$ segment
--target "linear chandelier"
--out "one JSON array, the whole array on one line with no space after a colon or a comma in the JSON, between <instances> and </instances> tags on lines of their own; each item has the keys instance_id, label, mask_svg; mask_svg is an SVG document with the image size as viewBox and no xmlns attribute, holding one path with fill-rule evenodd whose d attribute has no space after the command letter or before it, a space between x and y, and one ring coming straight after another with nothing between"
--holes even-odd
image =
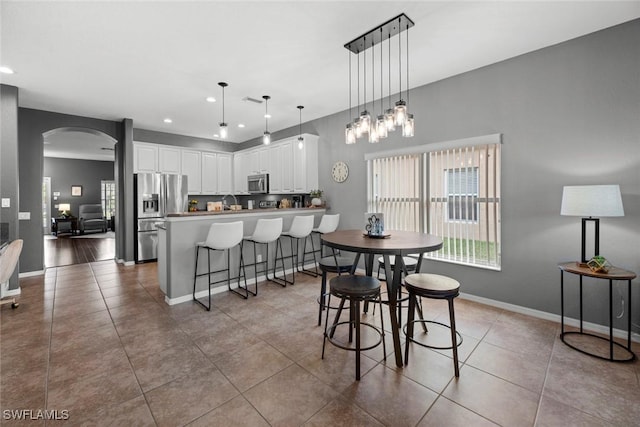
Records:
<instances>
[{"instance_id":1,"label":"linear chandelier","mask_svg":"<svg viewBox=\"0 0 640 427\"><path fill-rule=\"evenodd\" d=\"M375 143L382 139L387 137L389 132L401 129L403 137L414 137L414 116L408 112L409 81L409 48L408 29L414 26L414 22L403 13L343 45L349 52L349 114L352 115L352 83L354 79L352 72L352 53L357 59L356 81L357 95L355 108L362 112L346 125L345 140L346 144L355 144L357 139L367 135L370 143ZM398 36L398 99L391 108L391 63L392 37ZM380 81L380 114L376 114L375 92L376 80L375 74L376 62L374 45L380 45L379 55ZM383 45L385 41L388 46L388 80L387 95L389 107L385 110L384 105ZM403 98L402 83L402 39L401 34L404 30L406 35L405 50L406 57L405 62L406 79L405 86L406 102ZM371 78L372 98L371 105L373 116L367 109L367 68L371 70ZM371 65L367 64L367 51L371 47ZM363 101L360 97L361 75L362 75ZM361 74L360 58L362 53L363 70Z\"/></svg>"}]
</instances>

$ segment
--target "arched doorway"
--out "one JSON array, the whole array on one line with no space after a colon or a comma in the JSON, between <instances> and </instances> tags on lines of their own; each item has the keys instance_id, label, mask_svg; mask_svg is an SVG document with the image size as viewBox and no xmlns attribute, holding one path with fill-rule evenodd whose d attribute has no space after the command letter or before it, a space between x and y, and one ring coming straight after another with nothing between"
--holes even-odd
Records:
<instances>
[{"instance_id":1,"label":"arched doorway","mask_svg":"<svg viewBox=\"0 0 640 427\"><path fill-rule=\"evenodd\" d=\"M114 259L116 243L112 223L117 204L114 162L114 147L117 142L114 138L100 131L81 127L61 127L43 133L43 190L42 217L44 252L44 264L46 268L101 260ZM88 222L85 217L98 217ZM88 210L94 213L87 215Z\"/></svg>"}]
</instances>

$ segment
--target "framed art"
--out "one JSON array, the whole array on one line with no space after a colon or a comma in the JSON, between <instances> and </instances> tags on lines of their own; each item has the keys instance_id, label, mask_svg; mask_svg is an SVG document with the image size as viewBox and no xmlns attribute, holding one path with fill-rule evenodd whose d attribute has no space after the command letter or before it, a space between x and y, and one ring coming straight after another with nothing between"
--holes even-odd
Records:
<instances>
[{"instance_id":1,"label":"framed art","mask_svg":"<svg viewBox=\"0 0 640 427\"><path fill-rule=\"evenodd\" d=\"M82 186L80 185L72 185L71 188L71 196L82 196Z\"/></svg>"}]
</instances>

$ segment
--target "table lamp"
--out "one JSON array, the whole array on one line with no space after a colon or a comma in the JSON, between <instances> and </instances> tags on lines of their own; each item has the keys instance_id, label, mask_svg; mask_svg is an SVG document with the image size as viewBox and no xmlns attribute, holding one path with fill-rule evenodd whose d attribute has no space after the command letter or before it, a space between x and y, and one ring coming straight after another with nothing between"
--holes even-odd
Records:
<instances>
[{"instance_id":1,"label":"table lamp","mask_svg":"<svg viewBox=\"0 0 640 427\"><path fill-rule=\"evenodd\" d=\"M570 216L582 216L581 262L587 263L585 245L586 225L588 220L594 222L595 228L595 234L594 255L599 255L599 217L615 217L624 216L624 212L619 185L589 185L585 186L563 186L563 192L561 210L561 215Z\"/></svg>"},{"instance_id":2,"label":"table lamp","mask_svg":"<svg viewBox=\"0 0 640 427\"><path fill-rule=\"evenodd\" d=\"M70 204L68 203L62 203L58 205L58 208L61 213L62 216L66 217L70 215L67 211L70 211Z\"/></svg>"}]
</instances>

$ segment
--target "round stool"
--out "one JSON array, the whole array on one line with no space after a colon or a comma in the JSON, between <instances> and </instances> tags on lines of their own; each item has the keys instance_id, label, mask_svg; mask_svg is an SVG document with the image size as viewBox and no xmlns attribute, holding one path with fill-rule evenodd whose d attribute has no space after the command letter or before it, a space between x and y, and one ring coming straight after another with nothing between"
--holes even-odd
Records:
<instances>
[{"instance_id":1,"label":"round stool","mask_svg":"<svg viewBox=\"0 0 640 427\"><path fill-rule=\"evenodd\" d=\"M381 316L381 327L379 328L372 324L360 321L360 301L380 302L380 283L377 279L367 276L343 275L331 279L329 297L327 309L330 305L332 295L341 299L333 324L329 325L328 321L329 309L326 315L323 342L322 358L324 358L325 345L327 340L337 347L350 351L354 351L356 355L356 380L360 380L360 352L374 348L383 343L384 360L386 360L386 347L384 341L384 324ZM380 338L377 342L362 349L360 337L361 333L360 328L361 324L376 331ZM335 330L338 325L347 325L349 329L349 343L353 340L352 333L355 328L355 347L341 343L333 338ZM345 301L349 301L349 311L350 315L348 321L339 321Z\"/></svg>"},{"instance_id":2,"label":"round stool","mask_svg":"<svg viewBox=\"0 0 640 427\"><path fill-rule=\"evenodd\" d=\"M245 236L244 240L253 243L254 261L251 265L254 265L255 285L255 293L251 293L256 297L258 290L257 284L258 280L258 264L264 264L264 269L260 273L264 272L267 280L280 284L284 287L290 281L287 281L283 255L282 246L279 238L282 232L283 222L283 218L266 219L262 218L257 221L255 229L251 236ZM269 259L269 244L274 242L276 243L273 268L273 277L271 280L268 275L269 271L268 261ZM264 261L257 262L257 244L262 244L266 246L266 255ZM276 270L278 258L278 248L280 251L280 259L284 277L280 278L276 276Z\"/></svg>"},{"instance_id":3,"label":"round stool","mask_svg":"<svg viewBox=\"0 0 640 427\"><path fill-rule=\"evenodd\" d=\"M319 308L318 317L318 326L320 326L322 313L326 306L326 300L328 296L326 289L327 273L336 273L339 275L343 273L351 273L354 261L352 258L341 256L334 256L325 257L320 259L319 264L322 274L320 295L318 299ZM333 309L338 307L329 307Z\"/></svg>"},{"instance_id":4,"label":"round stool","mask_svg":"<svg viewBox=\"0 0 640 427\"><path fill-rule=\"evenodd\" d=\"M424 347L436 349L453 349L453 354L455 376L459 377L458 355L457 348L462 342L462 337L456 330L455 321L454 306L453 299L459 295L460 282L445 276L433 274L419 273L408 275L405 279L406 288L409 293L409 310L407 323L405 327L406 342L405 345L405 364L408 364L409 352L409 343L413 342ZM450 326L439 322L423 320L415 320L416 301L418 296L435 299L447 299L449 308ZM424 344L413 339L414 323L433 324L437 324L449 328L451 333L451 346L436 346Z\"/></svg>"},{"instance_id":5,"label":"round stool","mask_svg":"<svg viewBox=\"0 0 640 427\"><path fill-rule=\"evenodd\" d=\"M311 274L315 277L318 275L313 272L307 272L304 268L305 257L308 252L306 252L307 238L311 236L314 222L314 215L309 215L307 216L295 216L290 227L289 231L282 233L281 237L289 237L291 244L291 255L286 257L292 259L292 263L293 277L291 284L295 284L295 271ZM300 270L299 255L299 246L300 240L303 240L302 270ZM314 266L316 263L315 251L312 250L311 254L314 260ZM311 237L312 248L313 250L313 240ZM295 241L295 251L294 248L294 239Z\"/></svg>"},{"instance_id":6,"label":"round stool","mask_svg":"<svg viewBox=\"0 0 640 427\"><path fill-rule=\"evenodd\" d=\"M248 295L242 251L243 221L228 223L217 223L211 224L205 241L196 243L196 255L193 290L193 300L200 304L209 311L211 307L211 289L212 285L226 281L229 290L238 294L246 299ZM239 265L238 276L233 278L238 280L238 288L245 291L244 295L236 290L231 288L230 263L230 249L236 246L240 246L240 261ZM197 278L208 275L208 306L201 302L196 296L196 290ZM227 253L227 264L226 268L214 271L211 270L211 251L222 251ZM198 274L198 261L200 249L207 249L207 272ZM214 281L211 280L211 274L219 273L227 271L227 278L222 280ZM241 287L240 280L241 276L244 278L245 286Z\"/></svg>"}]
</instances>

